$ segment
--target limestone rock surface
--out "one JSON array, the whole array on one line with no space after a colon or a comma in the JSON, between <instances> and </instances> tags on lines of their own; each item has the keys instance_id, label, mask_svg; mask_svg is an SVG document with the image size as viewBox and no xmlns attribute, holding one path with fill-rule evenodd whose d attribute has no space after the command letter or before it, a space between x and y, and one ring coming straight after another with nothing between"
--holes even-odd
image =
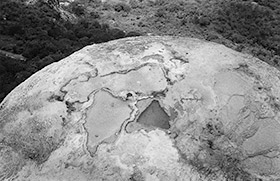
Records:
<instances>
[{"instance_id":1,"label":"limestone rock surface","mask_svg":"<svg viewBox=\"0 0 280 181\"><path fill-rule=\"evenodd\" d=\"M280 179L280 90L279 71L255 58L237 52L218 44L190 38L149 36L116 40L106 43L87 46L64 59L48 66L36 73L13 90L0 105L0 180L37 181L87 181L91 180L126 181L142 181L233 180L275 180Z\"/></svg>"}]
</instances>

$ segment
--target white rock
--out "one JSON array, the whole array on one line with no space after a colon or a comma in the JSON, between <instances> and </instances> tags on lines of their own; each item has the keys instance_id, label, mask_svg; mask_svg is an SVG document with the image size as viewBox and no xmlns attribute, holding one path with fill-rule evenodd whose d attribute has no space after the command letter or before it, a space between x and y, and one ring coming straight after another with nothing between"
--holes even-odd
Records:
<instances>
[{"instance_id":1,"label":"white rock","mask_svg":"<svg viewBox=\"0 0 280 181\"><path fill-rule=\"evenodd\" d=\"M252 180L259 177L265 180L280 179L280 128L279 113L280 107L279 92L280 88L279 71L257 59L237 52L218 44L189 38L149 36L122 39L86 47L58 62L51 64L32 76L13 90L0 105L0 180L49 180L57 181L92 180L168 180Z\"/></svg>"}]
</instances>

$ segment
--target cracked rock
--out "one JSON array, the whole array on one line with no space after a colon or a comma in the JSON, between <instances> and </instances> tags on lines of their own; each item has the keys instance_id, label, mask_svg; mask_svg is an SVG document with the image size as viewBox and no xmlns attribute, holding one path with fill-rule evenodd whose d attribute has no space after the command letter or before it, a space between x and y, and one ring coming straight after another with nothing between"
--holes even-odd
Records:
<instances>
[{"instance_id":1,"label":"cracked rock","mask_svg":"<svg viewBox=\"0 0 280 181\"><path fill-rule=\"evenodd\" d=\"M280 74L278 70L249 55L242 54L218 44L190 38L150 36L128 38L87 46L64 59L48 66L38 72L14 89L0 105L0 180L59 181L81 181L102 180L127 181L131 180L144 181L162 181L239 180L280 180Z\"/></svg>"}]
</instances>

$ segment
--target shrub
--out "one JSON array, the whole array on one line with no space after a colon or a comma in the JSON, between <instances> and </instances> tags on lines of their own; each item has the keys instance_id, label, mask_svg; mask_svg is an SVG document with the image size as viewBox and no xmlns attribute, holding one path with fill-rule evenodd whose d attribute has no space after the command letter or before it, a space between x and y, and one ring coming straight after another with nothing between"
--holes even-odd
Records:
<instances>
[{"instance_id":1,"label":"shrub","mask_svg":"<svg viewBox=\"0 0 280 181\"><path fill-rule=\"evenodd\" d=\"M123 11L129 13L131 10L131 8L128 4L124 3L118 3L113 6L113 7L115 11L119 12Z\"/></svg>"},{"instance_id":2,"label":"shrub","mask_svg":"<svg viewBox=\"0 0 280 181\"><path fill-rule=\"evenodd\" d=\"M208 26L210 23L210 19L207 17L198 15L194 15L192 19L192 22L195 24L197 24L201 26Z\"/></svg>"},{"instance_id":3,"label":"shrub","mask_svg":"<svg viewBox=\"0 0 280 181\"><path fill-rule=\"evenodd\" d=\"M82 5L77 2L74 2L70 3L69 7L72 12L78 16L81 16L85 14L85 9Z\"/></svg>"},{"instance_id":4,"label":"shrub","mask_svg":"<svg viewBox=\"0 0 280 181\"><path fill-rule=\"evenodd\" d=\"M167 16L167 12L166 12L165 8L158 8L155 14L156 17L163 18Z\"/></svg>"},{"instance_id":5,"label":"shrub","mask_svg":"<svg viewBox=\"0 0 280 181\"><path fill-rule=\"evenodd\" d=\"M125 33L124 31L114 28L115 29L111 29L109 33L112 37L112 39L115 39L124 38L126 34Z\"/></svg>"},{"instance_id":6,"label":"shrub","mask_svg":"<svg viewBox=\"0 0 280 181\"><path fill-rule=\"evenodd\" d=\"M131 31L127 33L126 36L126 37L130 37L141 36L141 33L133 31Z\"/></svg>"},{"instance_id":7,"label":"shrub","mask_svg":"<svg viewBox=\"0 0 280 181\"><path fill-rule=\"evenodd\" d=\"M90 12L90 17L94 19L96 19L100 17L99 13L95 11L91 11L93 12Z\"/></svg>"},{"instance_id":8,"label":"shrub","mask_svg":"<svg viewBox=\"0 0 280 181\"><path fill-rule=\"evenodd\" d=\"M245 42L246 38L240 34L238 33L233 33L231 36L231 40L237 43L241 43Z\"/></svg>"},{"instance_id":9,"label":"shrub","mask_svg":"<svg viewBox=\"0 0 280 181\"><path fill-rule=\"evenodd\" d=\"M206 40L210 41L216 39L220 38L216 35L212 33L211 32L208 36L207 34Z\"/></svg>"}]
</instances>

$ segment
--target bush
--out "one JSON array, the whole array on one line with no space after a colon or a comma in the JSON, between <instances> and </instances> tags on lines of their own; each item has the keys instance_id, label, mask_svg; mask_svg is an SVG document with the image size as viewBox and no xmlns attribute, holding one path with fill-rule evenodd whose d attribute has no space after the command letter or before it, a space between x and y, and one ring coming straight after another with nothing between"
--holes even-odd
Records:
<instances>
[{"instance_id":1,"label":"bush","mask_svg":"<svg viewBox=\"0 0 280 181\"><path fill-rule=\"evenodd\" d=\"M100 17L99 13L95 11L91 11L93 12L90 12L90 17L94 19L96 19Z\"/></svg>"},{"instance_id":2,"label":"bush","mask_svg":"<svg viewBox=\"0 0 280 181\"><path fill-rule=\"evenodd\" d=\"M208 26L210 23L210 19L207 17L203 16L199 16L195 15L193 18L193 23L196 24L200 25L201 26Z\"/></svg>"},{"instance_id":3,"label":"bush","mask_svg":"<svg viewBox=\"0 0 280 181\"><path fill-rule=\"evenodd\" d=\"M114 10L118 12L124 11L125 12L129 13L131 11L131 7L127 4L123 3L117 3L117 4L113 6Z\"/></svg>"},{"instance_id":4,"label":"bush","mask_svg":"<svg viewBox=\"0 0 280 181\"><path fill-rule=\"evenodd\" d=\"M167 12L165 8L158 8L155 14L155 16L161 18L165 18L167 16Z\"/></svg>"},{"instance_id":5,"label":"bush","mask_svg":"<svg viewBox=\"0 0 280 181\"><path fill-rule=\"evenodd\" d=\"M212 33L211 33L207 35L206 40L210 41L216 39L220 38L216 35Z\"/></svg>"},{"instance_id":6,"label":"bush","mask_svg":"<svg viewBox=\"0 0 280 181\"><path fill-rule=\"evenodd\" d=\"M114 28L115 29L111 29L109 33L112 37L112 39L114 39L117 38L115 39L124 38L126 36L125 32L121 30Z\"/></svg>"},{"instance_id":7,"label":"bush","mask_svg":"<svg viewBox=\"0 0 280 181\"><path fill-rule=\"evenodd\" d=\"M71 11L72 12L78 16L81 16L85 14L85 9L82 5L77 2L72 2L69 6L69 7Z\"/></svg>"},{"instance_id":8,"label":"bush","mask_svg":"<svg viewBox=\"0 0 280 181\"><path fill-rule=\"evenodd\" d=\"M242 43L246 41L246 38L240 34L236 33L233 33L231 36L231 40L237 43Z\"/></svg>"},{"instance_id":9,"label":"bush","mask_svg":"<svg viewBox=\"0 0 280 181\"><path fill-rule=\"evenodd\" d=\"M126 34L126 37L130 37L141 36L141 33L133 31L129 32Z\"/></svg>"}]
</instances>

